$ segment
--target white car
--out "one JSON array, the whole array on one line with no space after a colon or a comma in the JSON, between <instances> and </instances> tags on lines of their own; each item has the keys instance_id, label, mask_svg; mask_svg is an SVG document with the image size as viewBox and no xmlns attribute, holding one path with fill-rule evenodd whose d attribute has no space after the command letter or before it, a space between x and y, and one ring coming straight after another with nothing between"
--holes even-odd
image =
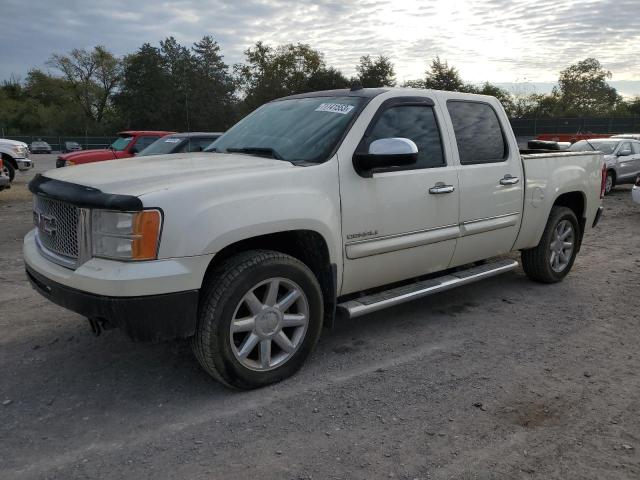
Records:
<instances>
[{"instance_id":1,"label":"white car","mask_svg":"<svg viewBox=\"0 0 640 480\"><path fill-rule=\"evenodd\" d=\"M207 151L100 162L50 171L33 179L35 229L24 238L26 272L34 287L49 300L88 317L93 327L118 326L135 339L192 338L193 351L205 370L223 383L239 388L255 388L281 380L298 370L312 351L324 325L331 326L336 316L356 317L515 269L519 262L501 256L519 250L525 273L533 280L546 283L560 282L571 270L585 231L595 226L602 212L603 156L598 152L567 152L521 155L508 118L495 97L429 90L356 88L303 94L272 101L250 114L219 138Z\"/></svg>"},{"instance_id":2,"label":"white car","mask_svg":"<svg viewBox=\"0 0 640 480\"><path fill-rule=\"evenodd\" d=\"M626 133L624 134L619 134L611 136L611 138L618 138L640 140L640 133Z\"/></svg>"},{"instance_id":3,"label":"white car","mask_svg":"<svg viewBox=\"0 0 640 480\"><path fill-rule=\"evenodd\" d=\"M23 142L7 139L0 139L0 155L4 162L4 166L3 169L6 175L8 175L11 181L13 181L16 170L24 171L33 167L33 163L29 156L29 150L27 144Z\"/></svg>"}]
</instances>

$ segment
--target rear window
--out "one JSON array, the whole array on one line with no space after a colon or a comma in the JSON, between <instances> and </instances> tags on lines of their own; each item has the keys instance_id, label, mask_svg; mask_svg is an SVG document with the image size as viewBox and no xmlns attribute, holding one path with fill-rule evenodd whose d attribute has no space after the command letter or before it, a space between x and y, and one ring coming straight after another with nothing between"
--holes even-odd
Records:
<instances>
[{"instance_id":1,"label":"rear window","mask_svg":"<svg viewBox=\"0 0 640 480\"><path fill-rule=\"evenodd\" d=\"M462 165L501 162L505 160L508 152L502 129L495 110L488 104L478 102L456 101L447 102L448 110L452 121L459 153L460 161Z\"/></svg>"}]
</instances>

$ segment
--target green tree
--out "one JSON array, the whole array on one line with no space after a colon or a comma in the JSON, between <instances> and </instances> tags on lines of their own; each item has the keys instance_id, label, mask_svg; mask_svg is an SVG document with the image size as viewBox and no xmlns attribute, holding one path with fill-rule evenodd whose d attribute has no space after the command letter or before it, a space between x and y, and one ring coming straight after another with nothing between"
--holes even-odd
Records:
<instances>
[{"instance_id":1,"label":"green tree","mask_svg":"<svg viewBox=\"0 0 640 480\"><path fill-rule=\"evenodd\" d=\"M235 85L233 79L229 73L229 69L223 60L218 43L210 36L206 36L193 45L194 70L190 79L190 90L187 96L187 100L192 120L190 121L192 130L225 130L235 121L234 100Z\"/></svg>"},{"instance_id":2,"label":"green tree","mask_svg":"<svg viewBox=\"0 0 640 480\"><path fill-rule=\"evenodd\" d=\"M611 73L603 68L599 61L594 58L588 58L571 65L559 73L558 86L554 88L554 95L558 96L561 110L566 115L584 116L595 115L606 115L611 113L622 100L616 89L607 84L607 79L611 78Z\"/></svg>"},{"instance_id":3,"label":"green tree","mask_svg":"<svg viewBox=\"0 0 640 480\"><path fill-rule=\"evenodd\" d=\"M447 61L442 61L438 55L432 61L429 69L426 73L426 77L424 83L424 88L430 89L450 91L466 91L465 85L459 74L458 70L454 67L449 65Z\"/></svg>"},{"instance_id":4,"label":"green tree","mask_svg":"<svg viewBox=\"0 0 640 480\"><path fill-rule=\"evenodd\" d=\"M245 51L246 63L235 65L234 69L238 84L243 95L242 110L246 113L271 100L284 96L320 89L340 87L346 84L344 77L336 70L327 68L321 53L304 44L289 44L273 47L260 42Z\"/></svg>"},{"instance_id":5,"label":"green tree","mask_svg":"<svg viewBox=\"0 0 640 480\"><path fill-rule=\"evenodd\" d=\"M363 88L392 87L396 85L395 73L393 64L388 57L380 55L376 58L372 58L369 54L361 57L359 63L356 67L357 75L353 80L359 82Z\"/></svg>"},{"instance_id":6,"label":"green tree","mask_svg":"<svg viewBox=\"0 0 640 480\"><path fill-rule=\"evenodd\" d=\"M59 70L72 87L76 99L82 108L87 118L98 124L103 121L121 79L122 67L121 61L102 46L96 46L91 52L84 49L73 49L69 55L53 55L48 62L49 65Z\"/></svg>"}]
</instances>

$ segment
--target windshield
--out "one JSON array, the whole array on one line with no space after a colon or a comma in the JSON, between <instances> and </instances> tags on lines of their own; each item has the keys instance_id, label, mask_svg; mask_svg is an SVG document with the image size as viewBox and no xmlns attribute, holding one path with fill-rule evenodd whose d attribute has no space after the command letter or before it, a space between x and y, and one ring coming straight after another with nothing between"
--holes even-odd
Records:
<instances>
[{"instance_id":1,"label":"windshield","mask_svg":"<svg viewBox=\"0 0 640 480\"><path fill-rule=\"evenodd\" d=\"M620 142L613 141L591 140L582 140L575 143L569 147L569 151L577 152L594 151L599 151L607 155L613 154L616 148Z\"/></svg>"},{"instance_id":2,"label":"windshield","mask_svg":"<svg viewBox=\"0 0 640 480\"><path fill-rule=\"evenodd\" d=\"M178 137L166 136L168 137L161 138L157 140L147 147L140 152L137 156L143 156L165 154L172 153L178 150L180 146L186 143L187 139L183 137Z\"/></svg>"},{"instance_id":3,"label":"windshield","mask_svg":"<svg viewBox=\"0 0 640 480\"><path fill-rule=\"evenodd\" d=\"M363 100L361 97L315 97L292 99L272 102L262 106L237 124L214 143L206 150L229 153L236 152L267 156L293 162L313 162L317 163L327 160L355 116Z\"/></svg>"},{"instance_id":4,"label":"windshield","mask_svg":"<svg viewBox=\"0 0 640 480\"><path fill-rule=\"evenodd\" d=\"M128 136L130 137L120 137L113 142L109 148L110 148L116 151L121 151L125 150L133 138L133 137Z\"/></svg>"}]
</instances>

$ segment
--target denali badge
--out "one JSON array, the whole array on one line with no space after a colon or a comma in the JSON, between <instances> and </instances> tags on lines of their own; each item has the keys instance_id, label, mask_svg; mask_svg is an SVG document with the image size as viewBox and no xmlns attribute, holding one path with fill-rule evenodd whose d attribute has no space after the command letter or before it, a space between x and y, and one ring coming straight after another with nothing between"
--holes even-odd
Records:
<instances>
[{"instance_id":1,"label":"denali badge","mask_svg":"<svg viewBox=\"0 0 640 480\"><path fill-rule=\"evenodd\" d=\"M56 225L56 219L52 216L33 211L34 219L34 223L37 228L42 232L50 236L54 236L57 230Z\"/></svg>"}]
</instances>

